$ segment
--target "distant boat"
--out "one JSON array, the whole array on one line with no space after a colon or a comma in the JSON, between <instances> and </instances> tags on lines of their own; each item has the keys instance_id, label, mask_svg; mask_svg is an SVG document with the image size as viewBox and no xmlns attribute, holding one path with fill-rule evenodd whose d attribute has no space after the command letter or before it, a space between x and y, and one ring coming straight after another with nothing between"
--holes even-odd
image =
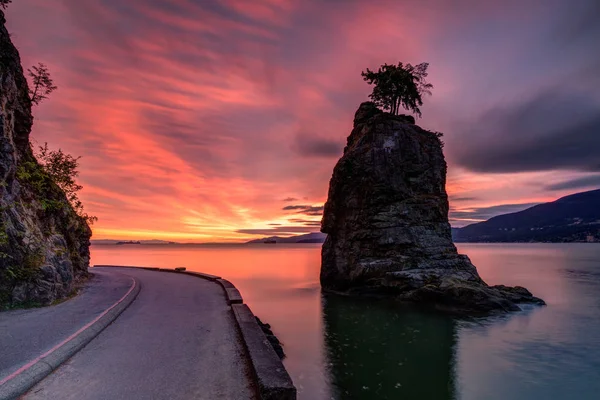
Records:
<instances>
[{"instance_id":1,"label":"distant boat","mask_svg":"<svg viewBox=\"0 0 600 400\"><path fill-rule=\"evenodd\" d=\"M266 240L262 243L269 244L275 244L278 242L274 239L268 239Z\"/></svg>"},{"instance_id":2,"label":"distant boat","mask_svg":"<svg viewBox=\"0 0 600 400\"><path fill-rule=\"evenodd\" d=\"M117 242L116 245L141 245L141 242L139 241L119 241L121 242Z\"/></svg>"}]
</instances>

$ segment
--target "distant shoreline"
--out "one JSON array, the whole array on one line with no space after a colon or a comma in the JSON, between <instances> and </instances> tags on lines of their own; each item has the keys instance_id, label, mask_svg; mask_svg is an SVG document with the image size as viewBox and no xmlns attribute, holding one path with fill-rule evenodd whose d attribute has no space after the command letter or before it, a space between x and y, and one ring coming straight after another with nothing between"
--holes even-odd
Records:
<instances>
[{"instance_id":1,"label":"distant shoreline","mask_svg":"<svg viewBox=\"0 0 600 400\"><path fill-rule=\"evenodd\" d=\"M277 247L277 246L269 245L269 246L262 243L234 242L218 242L196 243L172 243L168 244L148 243L142 243L134 245L118 245L115 243L93 243L92 241L91 245L94 246L105 247L112 246L122 248L132 248L147 247L151 246L156 247L164 247L187 246L253 246L269 248ZM307 245L316 244L321 245L322 243L291 242L290 242L288 243L277 243L278 246L284 245Z\"/></svg>"},{"instance_id":2,"label":"distant shoreline","mask_svg":"<svg viewBox=\"0 0 600 400\"><path fill-rule=\"evenodd\" d=\"M121 248L125 247L126 248L153 247L168 247L185 246L189 247L196 246L252 246L268 248L277 248L277 246L267 246L261 243L235 242L237 243L226 242L192 243L177 243L177 242L165 244L153 243L141 243L134 246L124 245L113 243L96 243L92 242L91 246L106 247L112 246ZM458 244L600 244L600 242L577 242L573 241L565 242L483 242L479 241L475 242L458 241L453 243ZM292 242L288 242L286 243L276 243L280 246L285 245L322 245L322 243Z\"/></svg>"}]
</instances>

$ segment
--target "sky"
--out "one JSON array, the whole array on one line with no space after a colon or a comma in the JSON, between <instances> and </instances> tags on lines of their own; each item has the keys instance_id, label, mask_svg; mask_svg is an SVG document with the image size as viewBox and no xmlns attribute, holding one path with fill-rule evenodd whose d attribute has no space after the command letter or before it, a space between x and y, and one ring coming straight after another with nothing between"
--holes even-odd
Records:
<instances>
[{"instance_id":1,"label":"sky","mask_svg":"<svg viewBox=\"0 0 600 400\"><path fill-rule=\"evenodd\" d=\"M371 0L85 0L17 0L6 10L7 25L25 67L45 62L59 89L34 110L33 141L80 156L81 197L88 213L100 218L93 227L94 239L158 239L188 242L241 241L262 236L299 234L317 231L332 169L342 152L357 106L368 99L370 89L360 76L361 71L388 62L430 63L428 80L434 85L433 95L425 99L419 126L444 133L451 225L462 226L576 192L600 187L600 3L596 0Z\"/></svg>"}]
</instances>

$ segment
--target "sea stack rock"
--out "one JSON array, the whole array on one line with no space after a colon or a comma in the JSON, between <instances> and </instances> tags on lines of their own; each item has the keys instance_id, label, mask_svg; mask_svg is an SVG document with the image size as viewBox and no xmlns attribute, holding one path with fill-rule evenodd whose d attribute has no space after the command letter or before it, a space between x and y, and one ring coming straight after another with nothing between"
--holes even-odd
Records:
<instances>
[{"instance_id":1,"label":"sea stack rock","mask_svg":"<svg viewBox=\"0 0 600 400\"><path fill-rule=\"evenodd\" d=\"M4 13L0 9L0 307L25 303L45 305L70 294L76 281L86 276L89 263L89 242L91 231L85 220L76 214L62 191L43 171L33 155L29 141L33 120L27 82L24 76L18 51L13 45L6 29Z\"/></svg>"},{"instance_id":2,"label":"sea stack rock","mask_svg":"<svg viewBox=\"0 0 600 400\"><path fill-rule=\"evenodd\" d=\"M322 250L321 284L324 290L346 294L387 296L440 309L465 313L519 310L518 303L545 304L523 287L488 286L481 278L467 256L458 254L451 237L451 229L448 219L449 204L445 188L447 167L442 150L442 143L436 134L425 130L414 124L414 118L407 116L395 116L382 112L371 101L360 105L355 115L354 124L342 157L335 166L323 215L321 231L328 234Z\"/></svg>"}]
</instances>

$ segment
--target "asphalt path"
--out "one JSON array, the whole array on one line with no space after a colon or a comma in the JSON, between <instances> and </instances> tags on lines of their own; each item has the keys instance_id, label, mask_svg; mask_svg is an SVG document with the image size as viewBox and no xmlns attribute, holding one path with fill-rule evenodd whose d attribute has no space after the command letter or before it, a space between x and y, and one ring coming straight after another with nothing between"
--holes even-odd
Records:
<instances>
[{"instance_id":1,"label":"asphalt path","mask_svg":"<svg viewBox=\"0 0 600 400\"><path fill-rule=\"evenodd\" d=\"M79 400L106 399L255 399L255 390L231 309L227 304L222 288L216 283L187 275L144 270L115 268L92 268L103 273L120 273L133 276L141 283L141 291L136 299L119 317L84 348L26 394L24 399L75 399Z\"/></svg>"},{"instance_id":2,"label":"asphalt path","mask_svg":"<svg viewBox=\"0 0 600 400\"><path fill-rule=\"evenodd\" d=\"M120 299L129 289L133 283L132 278L117 271L104 271L96 270L83 288L80 294L75 297L57 305L41 308L22 310L5 311L0 313L0 381L74 333L87 323L91 321Z\"/></svg>"}]
</instances>

